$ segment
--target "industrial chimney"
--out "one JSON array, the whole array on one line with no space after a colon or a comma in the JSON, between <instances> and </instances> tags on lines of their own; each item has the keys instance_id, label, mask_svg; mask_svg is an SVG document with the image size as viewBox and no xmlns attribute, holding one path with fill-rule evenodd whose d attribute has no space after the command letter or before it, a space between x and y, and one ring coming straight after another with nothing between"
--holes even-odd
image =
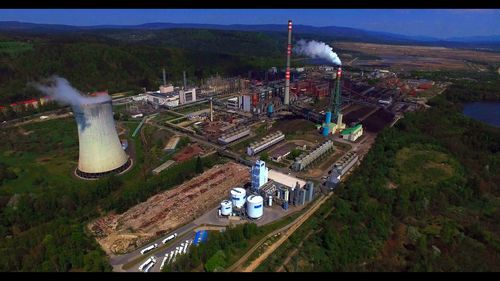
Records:
<instances>
[{"instance_id":1,"label":"industrial chimney","mask_svg":"<svg viewBox=\"0 0 500 281\"><path fill-rule=\"evenodd\" d=\"M284 105L289 105L289 98L290 78L290 60L292 48L291 40L292 32L292 22L290 19L288 22L288 34L287 55L286 63L285 84Z\"/></svg>"},{"instance_id":2,"label":"industrial chimney","mask_svg":"<svg viewBox=\"0 0 500 281\"><path fill-rule=\"evenodd\" d=\"M79 143L79 160L76 174L80 177L88 179L98 178L110 173L119 173L124 171L130 167L131 163L130 159L123 149L117 134L113 117L111 99L96 103L85 103L72 105L78 129Z\"/></svg>"},{"instance_id":3,"label":"industrial chimney","mask_svg":"<svg viewBox=\"0 0 500 281\"><path fill-rule=\"evenodd\" d=\"M183 85L185 91L187 88L186 73L186 71L183 71Z\"/></svg>"},{"instance_id":4,"label":"industrial chimney","mask_svg":"<svg viewBox=\"0 0 500 281\"><path fill-rule=\"evenodd\" d=\"M164 67L163 69L163 86L167 86L166 83L166 72Z\"/></svg>"}]
</instances>

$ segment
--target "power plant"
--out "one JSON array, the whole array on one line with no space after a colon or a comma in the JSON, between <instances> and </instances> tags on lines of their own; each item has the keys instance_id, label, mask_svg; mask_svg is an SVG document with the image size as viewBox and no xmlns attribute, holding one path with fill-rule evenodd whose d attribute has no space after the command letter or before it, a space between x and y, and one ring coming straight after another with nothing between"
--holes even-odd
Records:
<instances>
[{"instance_id":1,"label":"power plant","mask_svg":"<svg viewBox=\"0 0 500 281\"><path fill-rule=\"evenodd\" d=\"M79 147L79 158L78 167L75 172L79 177L89 179L98 178L111 173L120 173L129 168L131 164L131 160L123 149L117 134L113 117L111 98L107 99L109 100L96 103L76 104L72 105L78 129Z\"/></svg>"}]
</instances>

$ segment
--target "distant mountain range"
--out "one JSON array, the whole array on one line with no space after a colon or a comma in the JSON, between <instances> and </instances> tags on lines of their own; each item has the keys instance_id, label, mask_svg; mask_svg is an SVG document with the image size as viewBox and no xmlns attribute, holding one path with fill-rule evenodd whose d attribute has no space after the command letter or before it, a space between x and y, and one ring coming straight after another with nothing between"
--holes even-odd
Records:
<instances>
[{"instance_id":1,"label":"distant mountain range","mask_svg":"<svg viewBox=\"0 0 500 281\"><path fill-rule=\"evenodd\" d=\"M442 39L424 36L410 36L385 32L370 31L361 29L333 26L321 27L317 27L306 25L294 25L294 34L304 34L325 36L340 40L368 42L382 42L396 44L417 44L466 47L483 47L490 44L494 46L500 45L500 35L483 36L454 37ZM286 24L241 25L239 24L229 25L207 24L175 23L149 23L137 25L111 25L79 26L52 24L45 24L29 23L13 21L0 21L0 31L7 32L33 32L38 33L84 31L109 30L150 30L173 29L206 29L223 30L246 31L277 32L286 32Z\"/></svg>"}]
</instances>

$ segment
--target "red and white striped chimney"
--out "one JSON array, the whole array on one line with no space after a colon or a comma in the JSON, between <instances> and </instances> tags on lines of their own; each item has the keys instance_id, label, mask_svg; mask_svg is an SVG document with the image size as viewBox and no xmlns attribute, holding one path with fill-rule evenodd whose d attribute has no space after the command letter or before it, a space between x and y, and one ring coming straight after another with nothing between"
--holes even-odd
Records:
<instances>
[{"instance_id":1,"label":"red and white striped chimney","mask_svg":"<svg viewBox=\"0 0 500 281\"><path fill-rule=\"evenodd\" d=\"M285 85L284 105L289 105L289 99L290 79L290 61L292 49L291 39L292 33L292 22L290 19L288 22L288 34L287 55L286 64Z\"/></svg>"}]
</instances>

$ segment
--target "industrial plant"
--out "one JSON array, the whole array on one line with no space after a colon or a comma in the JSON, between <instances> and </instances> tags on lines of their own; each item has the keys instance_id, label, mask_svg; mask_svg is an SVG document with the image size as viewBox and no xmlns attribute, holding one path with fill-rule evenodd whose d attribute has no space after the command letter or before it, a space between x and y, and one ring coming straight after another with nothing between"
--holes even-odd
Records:
<instances>
[{"instance_id":1,"label":"industrial plant","mask_svg":"<svg viewBox=\"0 0 500 281\"><path fill-rule=\"evenodd\" d=\"M217 74L196 83L192 81L188 83L186 70L182 74L183 82L167 81L164 68L162 84L157 88L111 98L106 92L87 95L76 94L73 98L61 97L58 91L66 92L69 88L38 87L52 98L70 105L78 127L79 159L74 173L80 179L97 179L109 174L122 174L134 165L139 165L141 178L163 179L180 175L178 167L190 167L190 178L180 178L179 185L157 189L162 191L119 214L108 214L89 223L88 228L107 254L118 256L147 248L140 271L155 270L157 257L146 260L146 255L162 250L157 241L176 242L178 232L180 239L188 239L180 248L164 250L161 267L175 261L176 253L185 252L191 244L196 246L203 230L197 229L208 226L224 228L230 225L242 223L269 224L294 213L299 213L326 197L356 168L373 143L377 134L386 126L392 126L405 111L415 110L420 105L406 101L399 93L397 87L385 88L369 84L366 79L372 76L378 79L394 79L390 72L380 70L360 74L341 64L340 59L330 46L322 42L300 40L292 47L292 20L287 25L287 42L283 49L286 59L283 68L278 67L257 71L250 71L248 75L224 77ZM313 59L323 59L321 64L306 63L291 68L291 53ZM197 233L195 237L189 236L194 228ZM138 155L145 159L136 162ZM213 161L215 157L224 161Z\"/></svg>"}]
</instances>

